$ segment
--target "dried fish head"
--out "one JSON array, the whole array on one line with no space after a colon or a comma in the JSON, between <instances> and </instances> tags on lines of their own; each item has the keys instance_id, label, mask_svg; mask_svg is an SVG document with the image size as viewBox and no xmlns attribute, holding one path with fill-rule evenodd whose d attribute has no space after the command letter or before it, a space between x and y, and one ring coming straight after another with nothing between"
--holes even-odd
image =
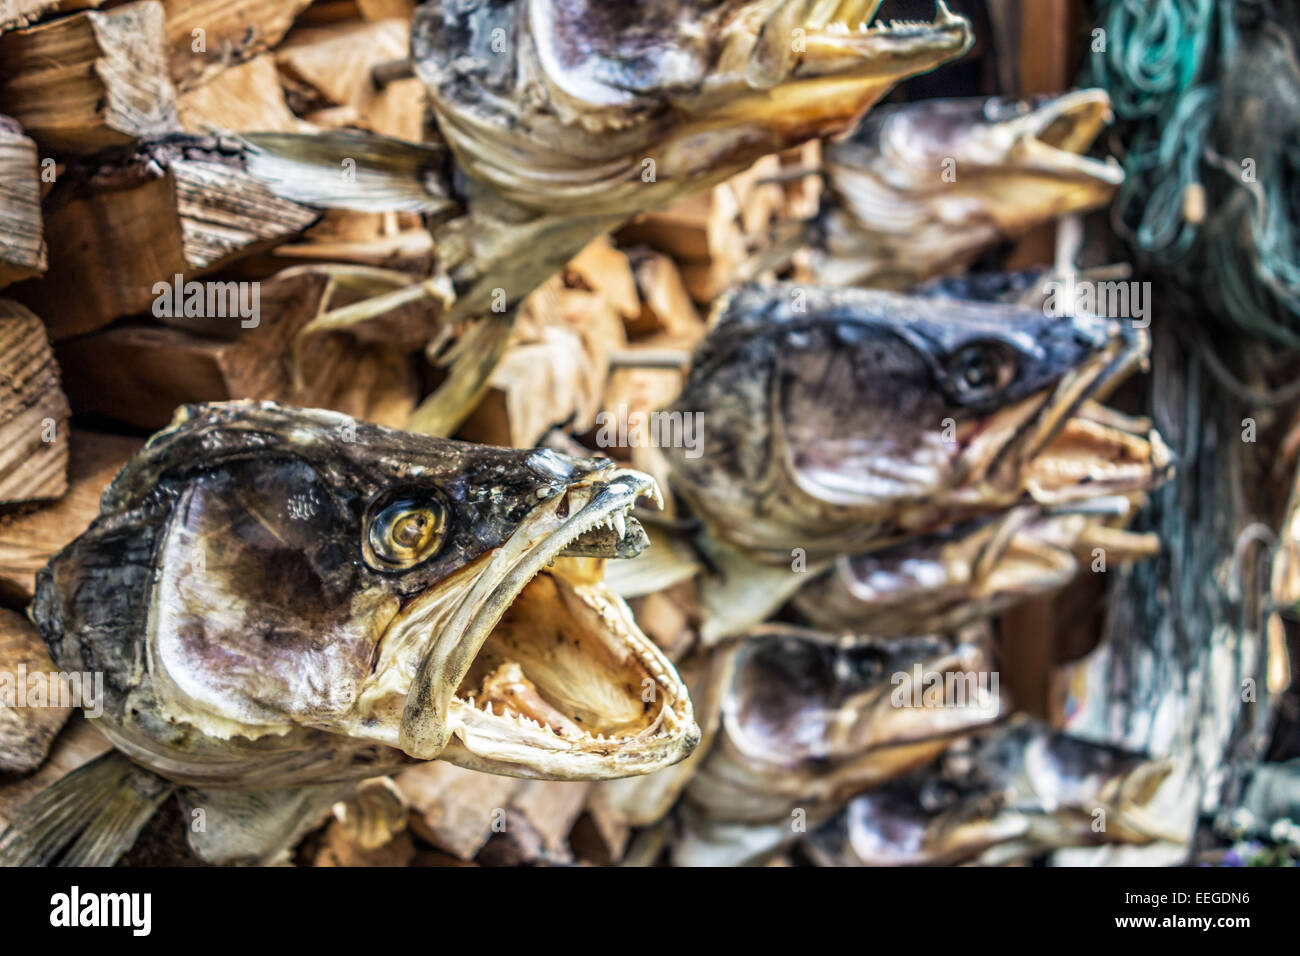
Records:
<instances>
[{"instance_id":1,"label":"dried fish head","mask_svg":"<svg viewBox=\"0 0 1300 956\"><path fill-rule=\"evenodd\" d=\"M175 782L243 789L291 786L371 777L412 760L440 758L488 772L562 779L608 778L648 772L685 758L699 738L688 696L671 664L637 628L627 608L603 583L602 558L637 553L645 535L628 513L638 498L659 496L651 478L604 461L464 444L374 427L334 413L247 402L187 407L125 467L104 496L100 517L40 573L33 615L60 666L105 671L107 691L101 728L128 757Z\"/></svg>"},{"instance_id":2,"label":"dried fish head","mask_svg":"<svg viewBox=\"0 0 1300 956\"><path fill-rule=\"evenodd\" d=\"M873 551L837 559L831 570L803 587L794 598L794 605L814 626L827 630L868 630L874 635L883 636L952 631L978 620L991 618L1016 603L1057 590L1073 579L1081 566L1094 565L1100 555L1106 566L1155 555L1160 547L1155 535L1130 533L1122 528L1139 504L1129 497L1113 496L1055 508L1027 505Z\"/></svg>"},{"instance_id":3,"label":"dried fish head","mask_svg":"<svg viewBox=\"0 0 1300 956\"><path fill-rule=\"evenodd\" d=\"M417 71L429 91L440 128L465 172L517 204L569 216L630 214L660 205L740 171L759 158L813 138L844 132L899 80L934 68L964 53L973 42L970 25L940 2L934 22L868 25L881 0L656 0L616 4L587 0L518 0L480 4L441 0L420 7L413 28L412 49Z\"/></svg>"},{"instance_id":4,"label":"dried fish head","mask_svg":"<svg viewBox=\"0 0 1300 956\"><path fill-rule=\"evenodd\" d=\"M1129 494L1157 486L1170 475L1170 454L1156 432L1095 403L1146 361L1148 336L1130 323L1081 313L1061 317L1000 304L929 300L887 292L778 284L741 287L722 302L674 411L703 414L696 449L666 448L674 483L715 538L766 564L789 564L792 549L803 549L809 565L1027 503L1057 505L1110 494Z\"/></svg>"},{"instance_id":5,"label":"dried fish head","mask_svg":"<svg viewBox=\"0 0 1300 956\"><path fill-rule=\"evenodd\" d=\"M1008 724L955 747L921 773L855 798L837 818L813 834L808 842L813 857L828 865L933 865L969 862L1006 863L1033 857L1061 847L1121 843L1145 844L1161 839L1182 840L1180 835L1170 832L1159 809L1162 789L1177 782L1170 762L1069 736L1022 717Z\"/></svg>"},{"instance_id":6,"label":"dried fish head","mask_svg":"<svg viewBox=\"0 0 1300 956\"><path fill-rule=\"evenodd\" d=\"M675 852L676 862L687 865L752 863L803 832L792 821L814 826L840 809L852 796L914 771L940 755L954 737L997 721L1003 709L982 633L973 630L961 644L939 637L884 639L768 625L718 653L731 656L720 699L720 720L714 741L684 792L684 840Z\"/></svg>"},{"instance_id":7,"label":"dried fish head","mask_svg":"<svg viewBox=\"0 0 1300 956\"><path fill-rule=\"evenodd\" d=\"M1064 215L1101 208L1108 203L1125 178L1118 162L1084 156L1111 116L1109 98L1103 90L1092 89L1028 99L936 99L883 108L872 113L850 137L828 145L825 160L827 186L810 267L818 283L902 288L967 265L986 249Z\"/></svg>"}]
</instances>

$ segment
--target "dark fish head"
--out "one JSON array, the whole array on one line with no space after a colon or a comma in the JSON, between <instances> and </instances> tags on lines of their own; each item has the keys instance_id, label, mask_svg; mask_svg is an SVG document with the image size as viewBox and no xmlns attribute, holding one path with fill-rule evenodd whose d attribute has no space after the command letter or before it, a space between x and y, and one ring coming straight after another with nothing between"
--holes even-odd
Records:
<instances>
[{"instance_id":1,"label":"dark fish head","mask_svg":"<svg viewBox=\"0 0 1300 956\"><path fill-rule=\"evenodd\" d=\"M1103 206L1123 181L1123 171L1114 159L1100 160L1084 156L1111 118L1109 98L1103 89L1086 89L1055 96L1044 95L1028 99L985 98L924 100L874 112L850 137L829 147L826 159L831 180L870 170L898 189L933 195L937 203L959 197L980 205L981 215L991 218L1004 234L1013 234L1066 213ZM951 161L953 177L941 177L945 161Z\"/></svg>"},{"instance_id":2,"label":"dark fish head","mask_svg":"<svg viewBox=\"0 0 1300 956\"><path fill-rule=\"evenodd\" d=\"M187 407L127 465L104 496L100 518L42 572L35 615L60 661L98 659L116 692L104 707L112 738L131 743L131 756L150 763L150 736L169 739L169 757L150 766L185 776L187 754L225 750L227 784L236 783L244 755L324 746L342 752L368 745L400 759L444 759L486 771L551 778L604 778L647 772L681 760L699 739L686 691L674 670L603 582L602 559L636 555L645 535L628 513L638 497L659 495L651 478L604 461L456 443L367 425L334 413L247 402Z\"/></svg>"},{"instance_id":3,"label":"dark fish head","mask_svg":"<svg viewBox=\"0 0 1300 956\"><path fill-rule=\"evenodd\" d=\"M1069 736L1020 719L954 748L920 774L856 797L837 819L813 835L810 841L815 856L836 865L944 865L973 861L1003 863L1032 857L1063 847L1118 843L1145 844L1161 839L1178 839L1160 809L1162 790L1177 785L1170 762Z\"/></svg>"},{"instance_id":4,"label":"dark fish head","mask_svg":"<svg viewBox=\"0 0 1300 956\"><path fill-rule=\"evenodd\" d=\"M640 211L745 168L759 157L814 138L844 131L900 79L929 70L965 52L973 41L969 24L939 3L935 22L867 26L881 0L645 0L633 4L596 0L492 0L482 3L436 0L419 8L413 28L412 53L444 132L465 171L521 204L571 215Z\"/></svg>"},{"instance_id":5,"label":"dark fish head","mask_svg":"<svg viewBox=\"0 0 1300 956\"><path fill-rule=\"evenodd\" d=\"M955 644L938 636L883 639L837 635L798 628L765 625L727 653L734 655L722 694L720 734L688 788L688 801L713 819L779 819L795 807L827 809L862 790L896 778L939 756L954 736L988 725L1000 716L1001 700L989 678L991 661L980 643Z\"/></svg>"},{"instance_id":6,"label":"dark fish head","mask_svg":"<svg viewBox=\"0 0 1300 956\"><path fill-rule=\"evenodd\" d=\"M1142 490L1160 483L1169 472L1168 453L1156 433L1138 434L1136 425L1094 402L1144 363L1148 343L1144 332L1125 322L1081 314L1064 318L999 304L925 300L892 293L779 284L743 287L720 304L718 317L697 354L676 411L701 413L700 438L693 449L667 448L674 483L716 537L769 562L789 562L792 549L803 548L809 561L869 550L883 541L924 533L1025 502L1050 505Z\"/></svg>"},{"instance_id":7,"label":"dark fish head","mask_svg":"<svg viewBox=\"0 0 1300 956\"><path fill-rule=\"evenodd\" d=\"M947 632L993 616L1018 603L1060 589L1102 552L1108 565L1158 554L1159 542L1152 535L1127 532L1122 526L1135 512L1137 503L1121 495L1053 508L1028 504L858 555L837 558L831 570L803 587L794 598L795 607L816 627L827 630L867 630L879 636Z\"/></svg>"}]
</instances>

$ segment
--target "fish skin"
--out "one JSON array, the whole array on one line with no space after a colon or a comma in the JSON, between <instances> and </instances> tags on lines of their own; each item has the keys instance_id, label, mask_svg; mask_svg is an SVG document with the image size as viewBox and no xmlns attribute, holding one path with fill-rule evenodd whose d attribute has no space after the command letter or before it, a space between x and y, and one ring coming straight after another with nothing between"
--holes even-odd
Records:
<instances>
[{"instance_id":1,"label":"fish skin","mask_svg":"<svg viewBox=\"0 0 1300 956\"><path fill-rule=\"evenodd\" d=\"M850 136L827 144L824 161L827 189L810 239L809 268L813 282L904 290L937 276L958 273L991 248L1066 215L1084 213L1107 206L1124 179L1118 163L1083 156L1112 115L1105 91L1093 89L1017 100L1000 97L919 101L875 110ZM1057 141L1044 142L1044 133Z\"/></svg>"}]
</instances>

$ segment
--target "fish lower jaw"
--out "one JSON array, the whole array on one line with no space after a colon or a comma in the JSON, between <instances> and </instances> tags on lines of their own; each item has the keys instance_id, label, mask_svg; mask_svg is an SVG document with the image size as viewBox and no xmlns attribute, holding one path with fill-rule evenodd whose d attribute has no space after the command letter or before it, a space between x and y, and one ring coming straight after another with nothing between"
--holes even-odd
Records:
<instances>
[{"instance_id":1,"label":"fish lower jaw","mask_svg":"<svg viewBox=\"0 0 1300 956\"><path fill-rule=\"evenodd\" d=\"M521 776L562 779L604 779L649 772L680 760L690 752L699 736L686 690L672 666L637 628L626 605L601 582L568 577L566 571L582 562L563 558L531 580L492 631L449 706L451 738L442 758L461 765Z\"/></svg>"}]
</instances>

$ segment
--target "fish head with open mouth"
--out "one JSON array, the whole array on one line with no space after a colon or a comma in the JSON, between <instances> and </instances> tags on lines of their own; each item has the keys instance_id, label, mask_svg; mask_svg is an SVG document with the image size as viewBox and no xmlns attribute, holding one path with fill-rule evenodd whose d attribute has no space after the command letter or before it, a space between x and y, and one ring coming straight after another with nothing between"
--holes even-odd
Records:
<instances>
[{"instance_id":1,"label":"fish head with open mouth","mask_svg":"<svg viewBox=\"0 0 1300 956\"><path fill-rule=\"evenodd\" d=\"M116 746L138 762L177 782L251 788L377 775L400 763L438 758L488 772L559 779L600 779L649 772L685 758L699 738L687 692L672 667L603 582L603 559L633 556L646 544L643 530L627 513L641 496L658 499L653 479L603 460L570 458L544 450L509 450L430 438L361 423L335 413L250 402L185 407L123 470L104 495L100 517L40 573L33 615L61 666L104 670L107 688L102 727Z\"/></svg>"},{"instance_id":2,"label":"fish head with open mouth","mask_svg":"<svg viewBox=\"0 0 1300 956\"><path fill-rule=\"evenodd\" d=\"M571 216L629 214L659 205L743 170L764 155L848 129L899 80L934 68L966 52L972 42L971 25L939 2L933 23L869 24L881 0L642 0L636 3L610 3L597 0L498 0L477 4L438 0L418 8L412 34L413 61L429 93L441 129L466 173L518 204Z\"/></svg>"},{"instance_id":3,"label":"fish head with open mouth","mask_svg":"<svg viewBox=\"0 0 1300 956\"><path fill-rule=\"evenodd\" d=\"M1001 98L931 99L874 110L849 137L829 143L825 156L826 192L811 260L817 282L903 288L970 263L986 249L1067 214L1086 212L1106 206L1124 180L1123 170L1114 159L1099 160L1085 155L1111 117L1109 98L1104 90L1088 89L1021 100Z\"/></svg>"},{"instance_id":4,"label":"fish head with open mouth","mask_svg":"<svg viewBox=\"0 0 1300 956\"><path fill-rule=\"evenodd\" d=\"M1050 506L1154 488L1170 474L1170 455L1156 431L1097 403L1145 361L1149 339L1131 323L1082 313L1061 317L1001 304L930 300L888 292L774 284L743 286L721 302L673 411L702 414L695 449L665 448L673 483L714 538L767 564L788 563L793 549L802 548L809 564L873 548L1026 503Z\"/></svg>"},{"instance_id":5,"label":"fish head with open mouth","mask_svg":"<svg viewBox=\"0 0 1300 956\"><path fill-rule=\"evenodd\" d=\"M1160 807L1171 789L1180 785L1171 762L1074 737L1021 717L1007 724L964 741L920 773L856 797L836 818L809 836L808 845L813 858L824 865L857 866L944 865L971 862L1003 864L1031 858L1058 848L1112 843L1147 844L1159 840L1183 841L1169 825Z\"/></svg>"},{"instance_id":6,"label":"fish head with open mouth","mask_svg":"<svg viewBox=\"0 0 1300 956\"><path fill-rule=\"evenodd\" d=\"M804 586L793 599L794 607L815 626L825 630L866 630L878 636L947 632L995 615L1020 602L1053 592L1071 582L1081 567L1095 562L1100 548L1108 566L1159 554L1159 540L1154 534L1129 532L1123 527L1141 505L1140 495L1116 495L1058 507L1025 505L866 553L838 558L830 570Z\"/></svg>"}]
</instances>

